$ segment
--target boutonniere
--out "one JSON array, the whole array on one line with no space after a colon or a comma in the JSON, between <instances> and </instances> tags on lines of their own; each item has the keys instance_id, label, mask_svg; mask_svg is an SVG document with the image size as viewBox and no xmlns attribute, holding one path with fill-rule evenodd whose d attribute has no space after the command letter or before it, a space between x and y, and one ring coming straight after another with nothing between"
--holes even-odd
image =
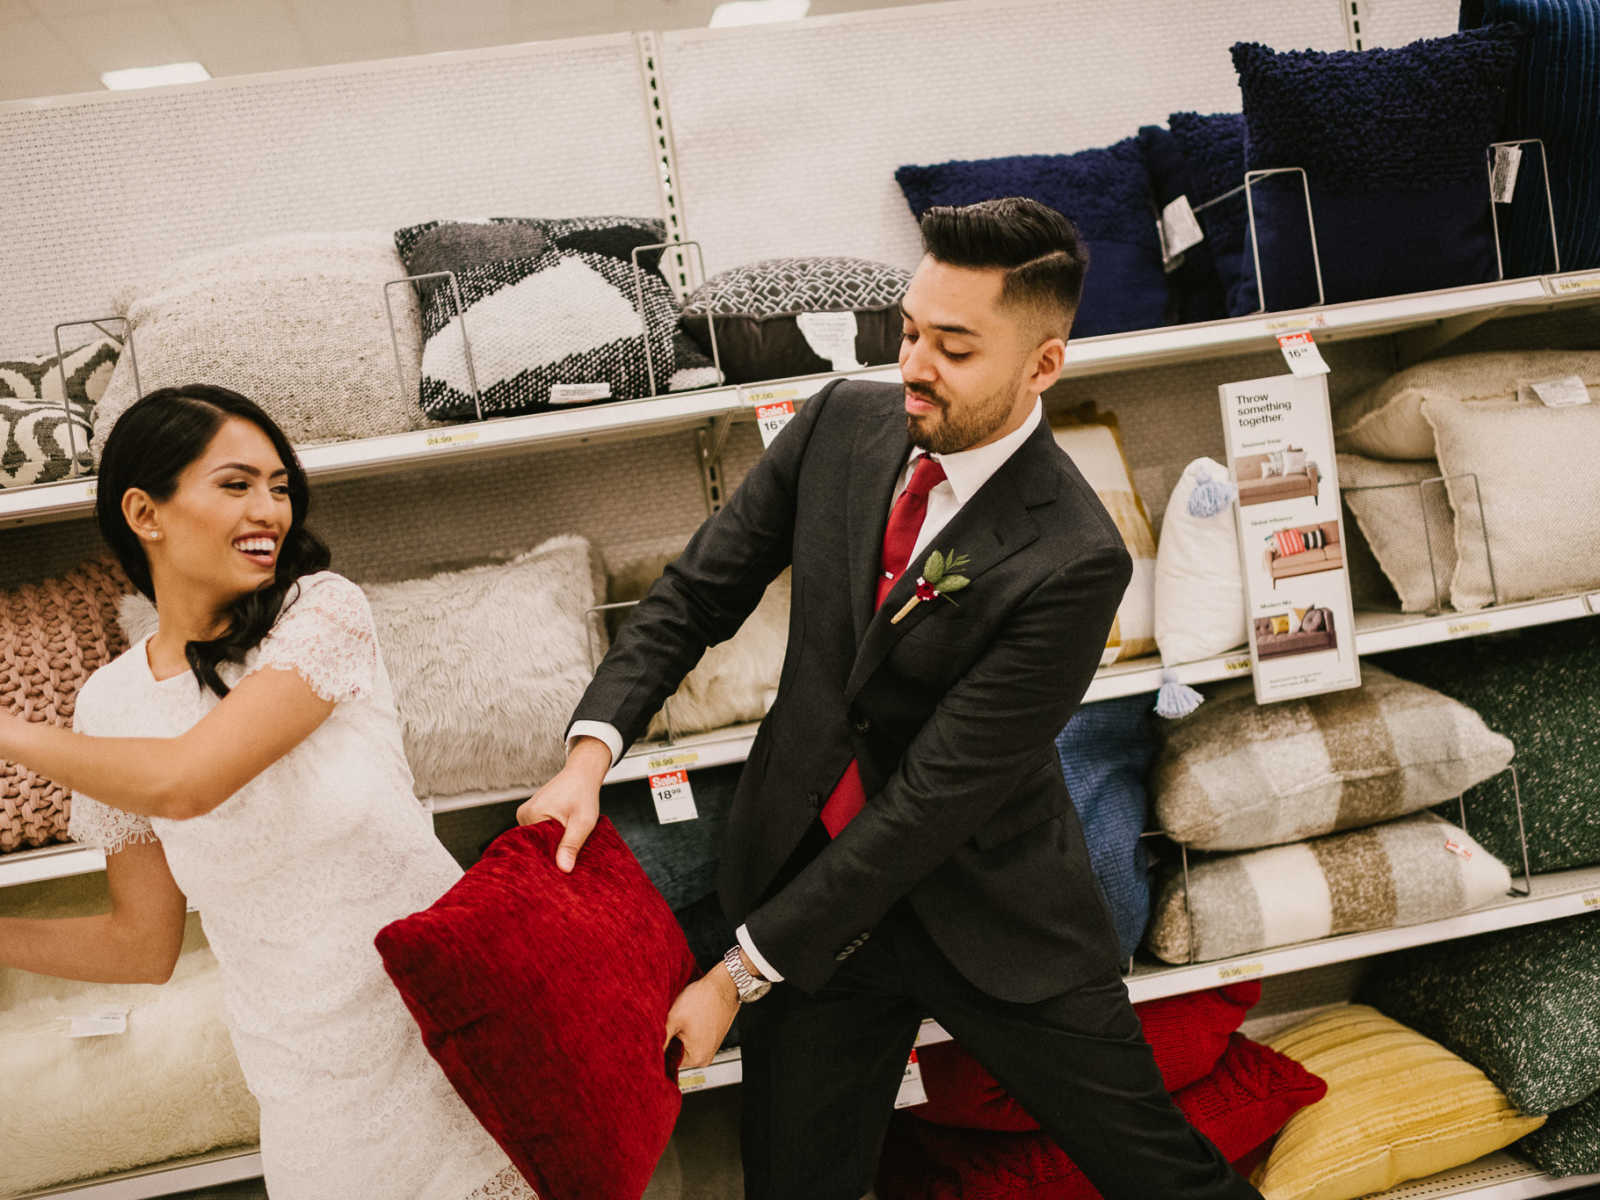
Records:
<instances>
[{"instance_id":1,"label":"boutonniere","mask_svg":"<svg viewBox=\"0 0 1600 1200\"><path fill-rule=\"evenodd\" d=\"M891 624L899 624L918 604L941 597L949 598L950 594L964 589L971 582L968 578L955 572L970 562L969 556L959 555L953 550L943 553L935 550L927 560L917 581L915 595L891 618Z\"/></svg>"}]
</instances>

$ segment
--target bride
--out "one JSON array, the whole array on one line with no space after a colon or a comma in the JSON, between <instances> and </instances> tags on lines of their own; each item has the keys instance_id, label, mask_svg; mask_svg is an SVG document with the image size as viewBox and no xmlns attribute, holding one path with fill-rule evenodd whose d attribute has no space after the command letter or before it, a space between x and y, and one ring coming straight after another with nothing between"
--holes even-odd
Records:
<instances>
[{"instance_id":1,"label":"bride","mask_svg":"<svg viewBox=\"0 0 1600 1200\"><path fill-rule=\"evenodd\" d=\"M327 570L329 551L305 527L307 480L285 436L257 405L227 389L194 385L152 392L122 416L104 446L96 505L99 527L138 589L158 604L159 629L88 679L76 703L75 733L0 714L0 753L75 790L70 831L76 841L105 850L112 912L76 920L0 920L0 965L95 982L163 982L177 963L188 898L197 907L223 974L228 1026L246 1081L260 1104L263 1171L273 1200L528 1200L534 1193L460 1100L425 1048L372 943L382 925L430 905L462 874L413 796L393 699L364 596L354 584Z\"/></svg>"}]
</instances>

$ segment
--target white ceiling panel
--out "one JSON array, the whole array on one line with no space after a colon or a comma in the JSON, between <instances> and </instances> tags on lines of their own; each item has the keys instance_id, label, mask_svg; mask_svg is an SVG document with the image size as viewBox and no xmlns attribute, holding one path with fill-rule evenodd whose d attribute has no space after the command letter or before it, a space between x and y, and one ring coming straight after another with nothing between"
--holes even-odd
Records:
<instances>
[{"instance_id":1,"label":"white ceiling panel","mask_svg":"<svg viewBox=\"0 0 1600 1200\"><path fill-rule=\"evenodd\" d=\"M396 47L416 47L410 4L405 0L339 0L335 3L324 0L291 0L293 11L311 45L313 55L319 62L386 57Z\"/></svg>"},{"instance_id":2,"label":"white ceiling panel","mask_svg":"<svg viewBox=\"0 0 1600 1200\"><path fill-rule=\"evenodd\" d=\"M122 68L145 67L196 59L195 49L163 8L148 5L143 7L110 9L102 12L65 16L53 14L45 18L46 23L68 43L82 60L96 73Z\"/></svg>"},{"instance_id":3,"label":"white ceiling panel","mask_svg":"<svg viewBox=\"0 0 1600 1200\"><path fill-rule=\"evenodd\" d=\"M101 86L97 75L60 36L38 19L29 17L0 24L0 45L5 46L5 67L0 72L0 100L92 90Z\"/></svg>"},{"instance_id":4,"label":"white ceiling panel","mask_svg":"<svg viewBox=\"0 0 1600 1200\"><path fill-rule=\"evenodd\" d=\"M176 3L170 6L173 21L194 47L197 58L215 77L301 67L310 62L308 47L285 0L256 0L252 3L241 3L237 0L205 0L199 3Z\"/></svg>"}]
</instances>

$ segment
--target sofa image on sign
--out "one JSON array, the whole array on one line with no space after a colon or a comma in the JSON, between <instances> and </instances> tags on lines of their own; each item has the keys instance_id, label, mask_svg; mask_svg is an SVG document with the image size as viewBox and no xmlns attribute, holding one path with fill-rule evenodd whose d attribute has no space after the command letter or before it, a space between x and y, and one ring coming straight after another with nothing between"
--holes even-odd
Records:
<instances>
[{"instance_id":1,"label":"sofa image on sign","mask_svg":"<svg viewBox=\"0 0 1600 1200\"><path fill-rule=\"evenodd\" d=\"M1246 506L1273 501L1310 497L1315 501L1318 496L1320 477L1317 465L1306 457L1305 451L1291 447L1284 450L1271 453L1243 456L1238 459L1235 470L1240 506Z\"/></svg>"},{"instance_id":2,"label":"sofa image on sign","mask_svg":"<svg viewBox=\"0 0 1600 1200\"><path fill-rule=\"evenodd\" d=\"M1307 526L1293 527L1276 531L1267 538L1265 565L1275 588L1279 580L1341 568L1345 565L1337 520Z\"/></svg>"},{"instance_id":3,"label":"sofa image on sign","mask_svg":"<svg viewBox=\"0 0 1600 1200\"><path fill-rule=\"evenodd\" d=\"M1258 659L1308 653L1338 649L1332 610L1322 607L1312 607L1274 616L1254 618L1254 628Z\"/></svg>"}]
</instances>

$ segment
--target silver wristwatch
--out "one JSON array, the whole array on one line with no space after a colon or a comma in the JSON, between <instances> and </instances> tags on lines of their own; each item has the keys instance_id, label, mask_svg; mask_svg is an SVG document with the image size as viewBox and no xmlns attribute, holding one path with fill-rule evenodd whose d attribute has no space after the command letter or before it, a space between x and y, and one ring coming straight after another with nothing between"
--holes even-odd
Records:
<instances>
[{"instance_id":1,"label":"silver wristwatch","mask_svg":"<svg viewBox=\"0 0 1600 1200\"><path fill-rule=\"evenodd\" d=\"M759 1000L771 990L772 982L753 976L745 967L740 948L736 946L726 952L723 962L736 987L740 1004L747 1004Z\"/></svg>"}]
</instances>

